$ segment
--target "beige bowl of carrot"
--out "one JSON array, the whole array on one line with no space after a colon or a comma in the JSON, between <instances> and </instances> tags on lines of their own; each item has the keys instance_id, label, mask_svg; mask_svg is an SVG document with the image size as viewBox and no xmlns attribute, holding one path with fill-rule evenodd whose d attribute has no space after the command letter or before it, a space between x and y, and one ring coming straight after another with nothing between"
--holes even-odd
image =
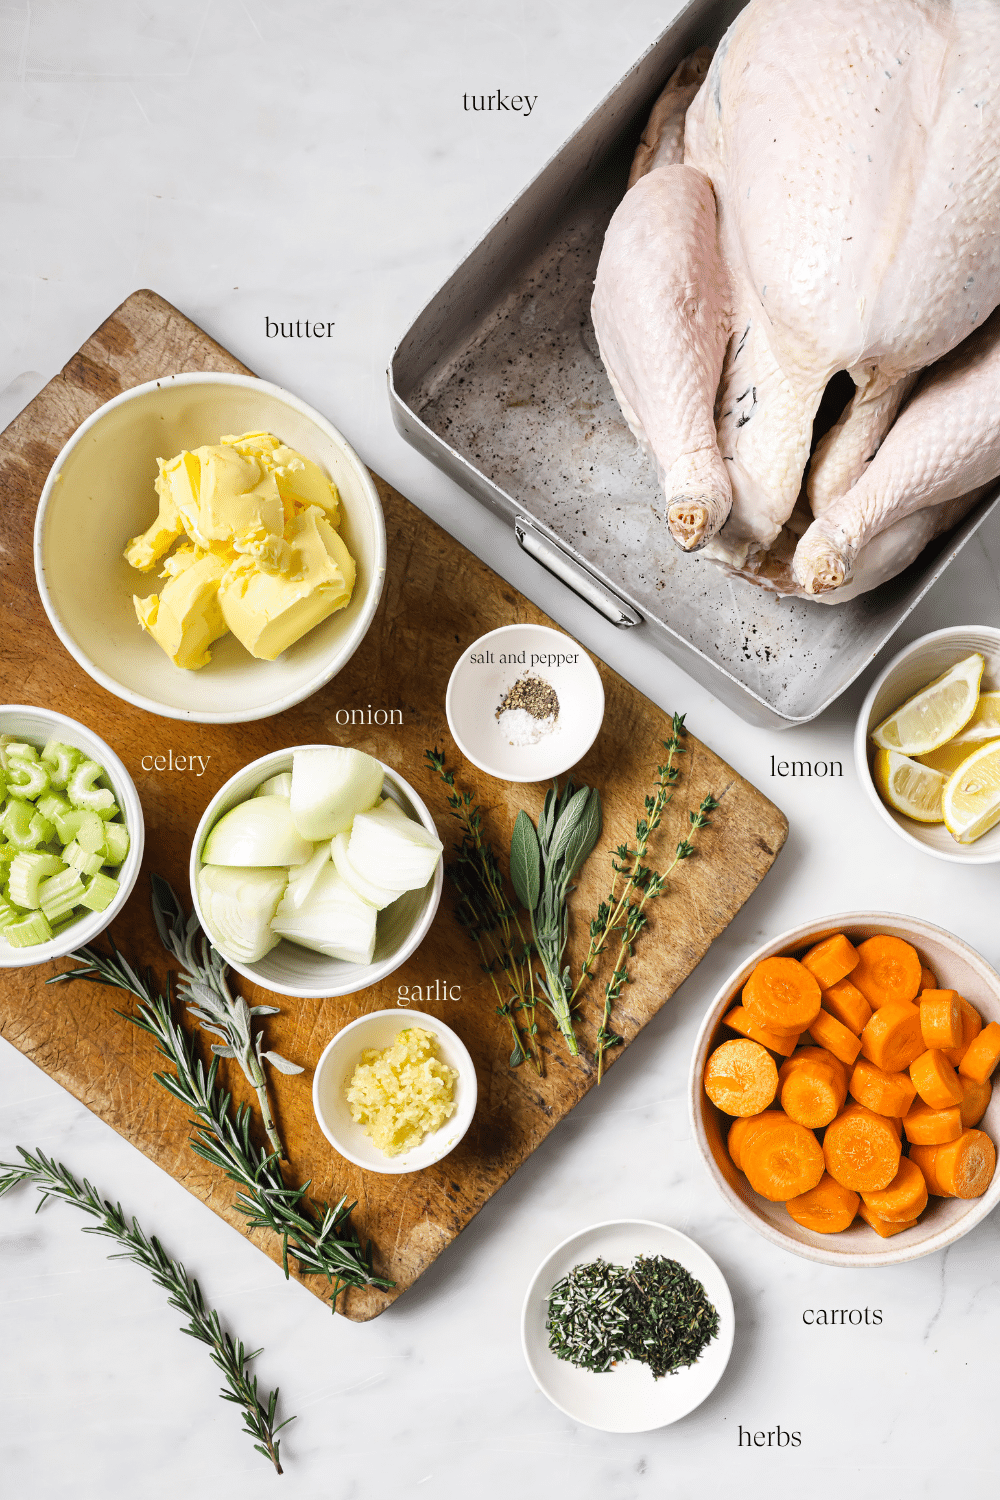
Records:
<instances>
[{"instance_id":1,"label":"beige bowl of carrot","mask_svg":"<svg viewBox=\"0 0 1000 1500\"><path fill-rule=\"evenodd\" d=\"M769 1241L806 1258L834 1265L869 1266L904 1263L942 1249L970 1231L1000 1200L995 1144L1000 1137L1000 1091L993 1097L992 1078L1000 1060L1000 976L965 942L928 922L895 914L852 913L797 927L755 951L715 997L699 1033L690 1074L690 1103L694 1136L709 1173L732 1208Z\"/></svg>"}]
</instances>

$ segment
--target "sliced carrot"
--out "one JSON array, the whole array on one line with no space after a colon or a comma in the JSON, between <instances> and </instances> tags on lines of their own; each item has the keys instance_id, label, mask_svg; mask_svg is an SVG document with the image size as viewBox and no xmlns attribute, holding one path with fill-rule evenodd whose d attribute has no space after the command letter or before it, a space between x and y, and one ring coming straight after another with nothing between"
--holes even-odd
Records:
<instances>
[{"instance_id":1,"label":"sliced carrot","mask_svg":"<svg viewBox=\"0 0 1000 1500\"><path fill-rule=\"evenodd\" d=\"M836 1058L819 1048L803 1049L821 1056L790 1058L779 1071L779 1094L781 1106L790 1119L811 1129L822 1128L834 1119L844 1104L847 1090L845 1071Z\"/></svg>"},{"instance_id":2,"label":"sliced carrot","mask_svg":"<svg viewBox=\"0 0 1000 1500\"><path fill-rule=\"evenodd\" d=\"M890 1001L877 1009L861 1034L862 1054L886 1072L896 1072L908 1067L925 1049L920 1027L919 1009L909 1001Z\"/></svg>"},{"instance_id":3,"label":"sliced carrot","mask_svg":"<svg viewBox=\"0 0 1000 1500\"><path fill-rule=\"evenodd\" d=\"M777 1067L766 1049L757 1042L741 1039L724 1042L711 1053L706 1066L704 1087L713 1104L726 1114L744 1116L755 1115L764 1110L774 1099L778 1080Z\"/></svg>"},{"instance_id":4,"label":"sliced carrot","mask_svg":"<svg viewBox=\"0 0 1000 1500\"><path fill-rule=\"evenodd\" d=\"M758 963L743 990L743 1004L756 1024L785 1035L803 1032L821 1008L821 990L814 977L796 959L778 956L765 959Z\"/></svg>"},{"instance_id":5,"label":"sliced carrot","mask_svg":"<svg viewBox=\"0 0 1000 1500\"><path fill-rule=\"evenodd\" d=\"M818 1233L837 1233L847 1229L854 1220L860 1204L859 1195L836 1182L826 1171L815 1188L786 1201L786 1211L800 1226Z\"/></svg>"},{"instance_id":6,"label":"sliced carrot","mask_svg":"<svg viewBox=\"0 0 1000 1500\"><path fill-rule=\"evenodd\" d=\"M822 991L822 1007L827 1010L858 1036L872 1015L872 1009L865 997L849 979L845 979Z\"/></svg>"},{"instance_id":7,"label":"sliced carrot","mask_svg":"<svg viewBox=\"0 0 1000 1500\"><path fill-rule=\"evenodd\" d=\"M837 934L813 946L802 958L801 962L814 976L822 989L826 989L846 977L860 961L858 951L845 935Z\"/></svg>"},{"instance_id":8,"label":"sliced carrot","mask_svg":"<svg viewBox=\"0 0 1000 1500\"><path fill-rule=\"evenodd\" d=\"M766 1126L774 1121L780 1125L785 1120L781 1110L768 1110L754 1116L735 1118L730 1128L727 1139L727 1145L731 1158L738 1169L742 1169L742 1148L749 1134L760 1126Z\"/></svg>"},{"instance_id":9,"label":"sliced carrot","mask_svg":"<svg viewBox=\"0 0 1000 1500\"><path fill-rule=\"evenodd\" d=\"M916 1219L927 1206L928 1196L927 1185L918 1165L904 1156L900 1161L896 1176L887 1188L875 1192L863 1194L864 1202L877 1216L889 1222L908 1223Z\"/></svg>"},{"instance_id":10,"label":"sliced carrot","mask_svg":"<svg viewBox=\"0 0 1000 1500\"><path fill-rule=\"evenodd\" d=\"M920 991L922 965L916 950L904 940L889 935L876 935L859 944L860 961L851 974L852 981L876 1010L889 1003L915 1000Z\"/></svg>"},{"instance_id":11,"label":"sliced carrot","mask_svg":"<svg viewBox=\"0 0 1000 1500\"><path fill-rule=\"evenodd\" d=\"M937 979L933 972L925 966L921 969L921 979L920 986L921 992L928 990L934 990L938 988Z\"/></svg>"},{"instance_id":12,"label":"sliced carrot","mask_svg":"<svg viewBox=\"0 0 1000 1500\"><path fill-rule=\"evenodd\" d=\"M936 1049L928 1049L910 1064L909 1074L923 1102L934 1109L943 1109L961 1103L963 1092L957 1073L942 1052Z\"/></svg>"},{"instance_id":13,"label":"sliced carrot","mask_svg":"<svg viewBox=\"0 0 1000 1500\"><path fill-rule=\"evenodd\" d=\"M982 1031L982 1018L978 1012L964 997L958 996L962 1018L962 1039L959 1045L953 1049L945 1049L948 1060L957 1068L971 1045Z\"/></svg>"},{"instance_id":14,"label":"sliced carrot","mask_svg":"<svg viewBox=\"0 0 1000 1500\"><path fill-rule=\"evenodd\" d=\"M959 994L953 990L931 990L921 992L919 999L921 1029L925 1045L929 1049L941 1049L957 1047L962 1043L963 1028Z\"/></svg>"},{"instance_id":15,"label":"sliced carrot","mask_svg":"<svg viewBox=\"0 0 1000 1500\"><path fill-rule=\"evenodd\" d=\"M755 1024L750 1018L744 1006L738 1005L723 1018L724 1024L744 1036L783 1056L789 1056L794 1050L798 1038L781 1036Z\"/></svg>"},{"instance_id":16,"label":"sliced carrot","mask_svg":"<svg viewBox=\"0 0 1000 1500\"><path fill-rule=\"evenodd\" d=\"M946 1143L957 1139L962 1133L961 1111L957 1105L943 1109L933 1109L920 1101L914 1104L902 1121L907 1140L914 1145L929 1146Z\"/></svg>"},{"instance_id":17,"label":"sliced carrot","mask_svg":"<svg viewBox=\"0 0 1000 1500\"><path fill-rule=\"evenodd\" d=\"M741 1145L741 1167L754 1190L770 1201L786 1201L816 1187L822 1177L824 1169L823 1150L812 1131L792 1120L785 1118L781 1126L771 1125L749 1132Z\"/></svg>"},{"instance_id":18,"label":"sliced carrot","mask_svg":"<svg viewBox=\"0 0 1000 1500\"><path fill-rule=\"evenodd\" d=\"M860 1038L822 1007L819 1013L810 1024L809 1030L813 1040L846 1065L852 1065L857 1058L862 1046Z\"/></svg>"},{"instance_id":19,"label":"sliced carrot","mask_svg":"<svg viewBox=\"0 0 1000 1500\"><path fill-rule=\"evenodd\" d=\"M901 1144L892 1121L873 1112L858 1104L847 1106L826 1129L823 1146L827 1172L843 1186L858 1192L871 1192L887 1187L897 1174L901 1155Z\"/></svg>"},{"instance_id":20,"label":"sliced carrot","mask_svg":"<svg viewBox=\"0 0 1000 1500\"><path fill-rule=\"evenodd\" d=\"M900 1118L909 1111L916 1097L916 1088L909 1074L901 1072L887 1072L862 1057L857 1061L850 1075L849 1090L854 1099L877 1114L889 1117Z\"/></svg>"},{"instance_id":21,"label":"sliced carrot","mask_svg":"<svg viewBox=\"0 0 1000 1500\"><path fill-rule=\"evenodd\" d=\"M979 1083L959 1075L959 1080L963 1089L963 1098L959 1106L963 1129L971 1128L979 1123L988 1108L992 1094L992 1085L990 1081Z\"/></svg>"},{"instance_id":22,"label":"sliced carrot","mask_svg":"<svg viewBox=\"0 0 1000 1500\"><path fill-rule=\"evenodd\" d=\"M984 1028L970 1045L959 1065L959 1071L963 1077L978 1083L982 1083L989 1079L1000 1061L1000 1023L992 1022Z\"/></svg>"},{"instance_id":23,"label":"sliced carrot","mask_svg":"<svg viewBox=\"0 0 1000 1500\"><path fill-rule=\"evenodd\" d=\"M930 1193L941 1196L969 1199L982 1196L990 1185L996 1169L996 1150L989 1136L979 1130L964 1130L957 1140L942 1145L915 1147L911 1150L911 1158L916 1161L924 1173Z\"/></svg>"},{"instance_id":24,"label":"sliced carrot","mask_svg":"<svg viewBox=\"0 0 1000 1500\"><path fill-rule=\"evenodd\" d=\"M862 1201L859 1207L858 1214L878 1235L884 1238L891 1237L908 1229L915 1227L918 1221L915 1217L912 1221L898 1223L886 1221L877 1215Z\"/></svg>"}]
</instances>

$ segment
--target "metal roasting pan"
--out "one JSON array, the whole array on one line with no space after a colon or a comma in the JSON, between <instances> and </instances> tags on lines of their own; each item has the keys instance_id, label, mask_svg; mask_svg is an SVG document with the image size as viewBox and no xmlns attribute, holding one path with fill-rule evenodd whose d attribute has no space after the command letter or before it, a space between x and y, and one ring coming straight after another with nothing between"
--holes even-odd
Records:
<instances>
[{"instance_id":1,"label":"metal roasting pan","mask_svg":"<svg viewBox=\"0 0 1000 1500\"><path fill-rule=\"evenodd\" d=\"M904 573L859 599L839 607L781 598L676 549L666 530L663 499L652 464L644 458L623 420L598 355L588 307L606 225L624 193L631 157L653 101L677 63L698 45L717 42L742 6L737 0L693 0L513 203L420 314L396 349L388 372L393 419L404 437L513 528L521 546L617 626L643 628L655 645L740 716L753 724L778 729L809 722L831 704L867 666L994 508L1000 489L981 502L956 529L933 542Z\"/></svg>"}]
</instances>

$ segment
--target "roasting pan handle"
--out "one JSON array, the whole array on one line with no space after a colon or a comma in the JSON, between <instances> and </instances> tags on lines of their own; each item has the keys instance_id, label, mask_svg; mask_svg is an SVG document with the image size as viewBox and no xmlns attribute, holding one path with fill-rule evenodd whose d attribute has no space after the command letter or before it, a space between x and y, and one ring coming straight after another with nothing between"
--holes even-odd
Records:
<instances>
[{"instance_id":1,"label":"roasting pan handle","mask_svg":"<svg viewBox=\"0 0 1000 1500\"><path fill-rule=\"evenodd\" d=\"M618 628L629 628L641 624L641 617L553 542L539 533L531 524L518 517L514 523L515 536L522 549L563 582L581 598Z\"/></svg>"}]
</instances>

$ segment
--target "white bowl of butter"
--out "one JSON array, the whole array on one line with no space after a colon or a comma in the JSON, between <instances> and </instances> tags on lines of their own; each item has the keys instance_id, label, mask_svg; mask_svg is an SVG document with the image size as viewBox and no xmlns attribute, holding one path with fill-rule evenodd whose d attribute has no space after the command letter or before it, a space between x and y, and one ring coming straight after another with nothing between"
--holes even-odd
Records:
<instances>
[{"instance_id":1,"label":"white bowl of butter","mask_svg":"<svg viewBox=\"0 0 1000 1500\"><path fill-rule=\"evenodd\" d=\"M384 519L377 491L365 467L341 434L319 413L288 392L251 376L200 372L170 376L135 387L105 404L82 424L57 457L41 494L35 529L35 569L40 596L52 626L73 657L96 681L120 698L165 717L208 723L242 722L274 715L303 700L335 676L358 648L374 616L384 581L386 550ZM273 660L255 659L232 633L210 643L211 661L196 670L174 664L153 635L139 626L132 597L163 593L158 564L151 572L139 573L123 555L131 540L148 532L157 515L157 461L220 442L226 434L269 433L321 470L340 493L337 533L357 571L349 603L316 624ZM272 588L247 626L264 651L270 647ZM310 537L292 536L293 545L308 552ZM300 609L308 617L309 600Z\"/></svg>"},{"instance_id":2,"label":"white bowl of butter","mask_svg":"<svg viewBox=\"0 0 1000 1500\"><path fill-rule=\"evenodd\" d=\"M366 1170L386 1174L410 1173L432 1165L450 1153L466 1134L474 1116L477 1100L477 1078L474 1063L464 1043L448 1025L430 1014L403 1010L380 1010L360 1017L343 1028L324 1049L314 1071L313 1104L317 1120L326 1138L342 1156ZM397 1041L400 1033L412 1027L432 1035L438 1060L455 1074L451 1084L453 1110L439 1127L426 1133L419 1142L393 1156L377 1147L367 1127L356 1119L346 1093L365 1052L383 1052Z\"/></svg>"}]
</instances>

